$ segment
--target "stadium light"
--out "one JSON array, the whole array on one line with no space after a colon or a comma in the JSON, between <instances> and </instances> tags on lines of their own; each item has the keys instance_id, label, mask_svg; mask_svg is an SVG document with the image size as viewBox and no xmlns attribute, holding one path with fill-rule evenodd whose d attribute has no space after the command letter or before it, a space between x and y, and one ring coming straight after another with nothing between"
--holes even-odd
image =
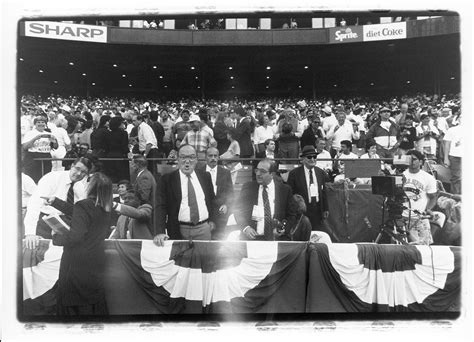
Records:
<instances>
[{"instance_id":1,"label":"stadium light","mask_svg":"<svg viewBox=\"0 0 474 342\"><path fill-rule=\"evenodd\" d=\"M272 68L269 66L267 66L266 69L269 70Z\"/></svg>"},{"instance_id":2,"label":"stadium light","mask_svg":"<svg viewBox=\"0 0 474 342\"><path fill-rule=\"evenodd\" d=\"M412 82L409 80L407 80L406 83L409 84Z\"/></svg>"},{"instance_id":3,"label":"stadium light","mask_svg":"<svg viewBox=\"0 0 474 342\"><path fill-rule=\"evenodd\" d=\"M372 83L370 83L371 86L375 86L374 85L373 81Z\"/></svg>"},{"instance_id":4,"label":"stadium light","mask_svg":"<svg viewBox=\"0 0 474 342\"><path fill-rule=\"evenodd\" d=\"M269 89L269 86L266 86L266 89Z\"/></svg>"},{"instance_id":5,"label":"stadium light","mask_svg":"<svg viewBox=\"0 0 474 342\"><path fill-rule=\"evenodd\" d=\"M86 76L86 73L82 73L82 76Z\"/></svg>"},{"instance_id":6,"label":"stadium light","mask_svg":"<svg viewBox=\"0 0 474 342\"><path fill-rule=\"evenodd\" d=\"M337 84L334 84L333 87L337 87Z\"/></svg>"},{"instance_id":7,"label":"stadium light","mask_svg":"<svg viewBox=\"0 0 474 342\"><path fill-rule=\"evenodd\" d=\"M157 69L157 66L155 65L154 64L153 69Z\"/></svg>"},{"instance_id":8,"label":"stadium light","mask_svg":"<svg viewBox=\"0 0 474 342\"><path fill-rule=\"evenodd\" d=\"M122 78L125 78L127 76L124 74L122 74Z\"/></svg>"},{"instance_id":9,"label":"stadium light","mask_svg":"<svg viewBox=\"0 0 474 342\"><path fill-rule=\"evenodd\" d=\"M270 79L270 76L266 76L266 79Z\"/></svg>"},{"instance_id":10,"label":"stadium light","mask_svg":"<svg viewBox=\"0 0 474 342\"><path fill-rule=\"evenodd\" d=\"M302 88L301 84L300 86L299 84L298 88Z\"/></svg>"},{"instance_id":11,"label":"stadium light","mask_svg":"<svg viewBox=\"0 0 474 342\"><path fill-rule=\"evenodd\" d=\"M197 86L197 89L200 89L200 86Z\"/></svg>"},{"instance_id":12,"label":"stadium light","mask_svg":"<svg viewBox=\"0 0 474 342\"><path fill-rule=\"evenodd\" d=\"M75 64L73 62L69 62L69 65L73 66Z\"/></svg>"},{"instance_id":13,"label":"stadium light","mask_svg":"<svg viewBox=\"0 0 474 342\"><path fill-rule=\"evenodd\" d=\"M167 88L169 86L165 85L164 88Z\"/></svg>"},{"instance_id":14,"label":"stadium light","mask_svg":"<svg viewBox=\"0 0 474 342\"><path fill-rule=\"evenodd\" d=\"M93 81L92 86L95 86L97 84L94 82Z\"/></svg>"},{"instance_id":15,"label":"stadium light","mask_svg":"<svg viewBox=\"0 0 474 342\"><path fill-rule=\"evenodd\" d=\"M112 64L114 65L112 66L116 68L117 66L117 64Z\"/></svg>"},{"instance_id":16,"label":"stadium light","mask_svg":"<svg viewBox=\"0 0 474 342\"><path fill-rule=\"evenodd\" d=\"M236 88L234 87L236 86L232 86L232 89Z\"/></svg>"},{"instance_id":17,"label":"stadium light","mask_svg":"<svg viewBox=\"0 0 474 342\"><path fill-rule=\"evenodd\" d=\"M132 84L129 84L129 87L132 87Z\"/></svg>"},{"instance_id":18,"label":"stadium light","mask_svg":"<svg viewBox=\"0 0 474 342\"><path fill-rule=\"evenodd\" d=\"M198 76L196 76L195 78L197 81L198 77Z\"/></svg>"},{"instance_id":19,"label":"stadium light","mask_svg":"<svg viewBox=\"0 0 474 342\"><path fill-rule=\"evenodd\" d=\"M19 59L20 61L24 61L24 59L20 57Z\"/></svg>"},{"instance_id":20,"label":"stadium light","mask_svg":"<svg viewBox=\"0 0 474 342\"><path fill-rule=\"evenodd\" d=\"M228 69L231 70L234 68L231 66L229 66Z\"/></svg>"},{"instance_id":21,"label":"stadium light","mask_svg":"<svg viewBox=\"0 0 474 342\"><path fill-rule=\"evenodd\" d=\"M308 69L309 68L306 64L306 66L304 66L304 69Z\"/></svg>"},{"instance_id":22,"label":"stadium light","mask_svg":"<svg viewBox=\"0 0 474 342\"><path fill-rule=\"evenodd\" d=\"M39 73L43 73L44 71L41 69L39 69Z\"/></svg>"},{"instance_id":23,"label":"stadium light","mask_svg":"<svg viewBox=\"0 0 474 342\"><path fill-rule=\"evenodd\" d=\"M163 79L163 76L161 75L158 77L161 79Z\"/></svg>"},{"instance_id":24,"label":"stadium light","mask_svg":"<svg viewBox=\"0 0 474 342\"><path fill-rule=\"evenodd\" d=\"M230 76L230 79L234 79L234 77L232 76Z\"/></svg>"},{"instance_id":25,"label":"stadium light","mask_svg":"<svg viewBox=\"0 0 474 342\"><path fill-rule=\"evenodd\" d=\"M59 82L56 80L53 82L56 84Z\"/></svg>"},{"instance_id":26,"label":"stadium light","mask_svg":"<svg viewBox=\"0 0 474 342\"><path fill-rule=\"evenodd\" d=\"M195 67L193 66L190 67L191 70L195 70Z\"/></svg>"},{"instance_id":27,"label":"stadium light","mask_svg":"<svg viewBox=\"0 0 474 342\"><path fill-rule=\"evenodd\" d=\"M455 80L455 77L453 76L449 79L454 80Z\"/></svg>"}]
</instances>

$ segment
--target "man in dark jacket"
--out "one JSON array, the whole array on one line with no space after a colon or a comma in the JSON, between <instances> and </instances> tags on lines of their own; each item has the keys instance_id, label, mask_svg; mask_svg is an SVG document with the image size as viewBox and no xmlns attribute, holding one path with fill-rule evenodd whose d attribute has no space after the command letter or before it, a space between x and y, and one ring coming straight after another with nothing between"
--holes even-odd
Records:
<instances>
[{"instance_id":1,"label":"man in dark jacket","mask_svg":"<svg viewBox=\"0 0 474 342\"><path fill-rule=\"evenodd\" d=\"M159 246L164 246L165 241L170 238L175 240L180 239L203 240L211 240L211 233L215 228L216 209L214 205L214 201L215 197L210 173L195 169L197 162L197 153L193 146L189 145L181 145L178 151L178 170L172 172L164 175L160 179L157 194L157 203L154 222L155 232L154 243Z\"/></svg>"}]
</instances>

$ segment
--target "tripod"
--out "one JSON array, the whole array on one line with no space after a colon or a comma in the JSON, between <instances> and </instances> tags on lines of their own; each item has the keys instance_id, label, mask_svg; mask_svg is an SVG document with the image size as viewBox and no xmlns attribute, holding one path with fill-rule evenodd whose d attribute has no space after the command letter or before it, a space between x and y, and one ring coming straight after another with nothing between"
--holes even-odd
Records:
<instances>
[{"instance_id":1,"label":"tripod","mask_svg":"<svg viewBox=\"0 0 474 342\"><path fill-rule=\"evenodd\" d=\"M406 229L406 226L401 217L400 213L395 210L399 208L392 208L398 203L394 202L394 204L388 203L390 200L390 198L385 196L383 201L382 210L382 224L380 228L379 232L374 242L379 243L383 236L386 235L391 238L392 243L404 245L408 245L408 233ZM387 202L388 204L388 218L385 222L385 211Z\"/></svg>"}]
</instances>

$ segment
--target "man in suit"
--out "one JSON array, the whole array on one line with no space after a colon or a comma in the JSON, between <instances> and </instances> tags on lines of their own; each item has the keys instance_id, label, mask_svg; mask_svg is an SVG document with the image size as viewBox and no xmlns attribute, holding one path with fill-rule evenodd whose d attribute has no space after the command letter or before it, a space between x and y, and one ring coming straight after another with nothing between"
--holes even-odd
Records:
<instances>
[{"instance_id":1,"label":"man in suit","mask_svg":"<svg viewBox=\"0 0 474 342\"><path fill-rule=\"evenodd\" d=\"M287 231L276 231L274 221L275 219L281 222L285 220L292 222L295 214L291 204L292 198L292 192L289 186L273 180L276 168L273 162L269 159L264 159L259 162L256 169L256 181L252 181L243 185L241 192L235 207L234 215L237 223L241 228L241 239L246 240L263 240L270 241L277 240L282 236L288 233Z\"/></svg>"},{"instance_id":2,"label":"man in suit","mask_svg":"<svg viewBox=\"0 0 474 342\"><path fill-rule=\"evenodd\" d=\"M172 172L162 176L160 180L157 195L157 203L154 222L155 232L154 243L159 246L164 246L164 241L170 238L176 240L182 239L203 240L211 240L211 233L215 228L216 209L214 205L215 196L211 176L210 174L201 170L195 170L197 162L197 152L193 146L189 145L181 145L178 151L178 170Z\"/></svg>"},{"instance_id":3,"label":"man in suit","mask_svg":"<svg viewBox=\"0 0 474 342\"><path fill-rule=\"evenodd\" d=\"M137 176L135 181L133 184L133 188L141 204L145 204L146 203L154 206L155 198L156 186L156 182L154 177L152 173L147 169L148 163L145 157L141 155L135 155L131 165L133 170Z\"/></svg>"},{"instance_id":4,"label":"man in suit","mask_svg":"<svg viewBox=\"0 0 474 342\"><path fill-rule=\"evenodd\" d=\"M250 121L246 116L246 111L241 107L239 106L234 109L235 117L237 121L236 128L236 140L238 141L240 148L240 158L251 158L254 153L252 141L251 142L252 129ZM250 164L247 160L244 164Z\"/></svg>"},{"instance_id":5,"label":"man in suit","mask_svg":"<svg viewBox=\"0 0 474 342\"><path fill-rule=\"evenodd\" d=\"M138 198L134 191L127 191L124 195L124 203L114 203L114 210L120 215L118 218L115 230L112 232L111 239L147 239L151 240L153 237L151 227L152 229L152 206L149 204L144 204L140 205Z\"/></svg>"},{"instance_id":6,"label":"man in suit","mask_svg":"<svg viewBox=\"0 0 474 342\"><path fill-rule=\"evenodd\" d=\"M316 166L316 161L317 153L313 145L308 145L303 148L301 156L303 165L292 170L289 174L287 183L291 188L294 194L300 194L304 199L307 207L306 216L308 216L312 226L312 230L323 230L324 232L322 221L327 218L329 214L327 198L325 186L326 176L325 172Z\"/></svg>"},{"instance_id":7,"label":"man in suit","mask_svg":"<svg viewBox=\"0 0 474 342\"><path fill-rule=\"evenodd\" d=\"M230 171L224 167L217 165L219 157L219 153L218 149L214 147L207 148L206 154L207 164L203 171L208 172L211 176L213 186L215 195L215 206L217 209L217 215L215 223L217 228L212 233L212 239L217 240L222 239L224 234L233 200L234 193L232 180Z\"/></svg>"}]
</instances>

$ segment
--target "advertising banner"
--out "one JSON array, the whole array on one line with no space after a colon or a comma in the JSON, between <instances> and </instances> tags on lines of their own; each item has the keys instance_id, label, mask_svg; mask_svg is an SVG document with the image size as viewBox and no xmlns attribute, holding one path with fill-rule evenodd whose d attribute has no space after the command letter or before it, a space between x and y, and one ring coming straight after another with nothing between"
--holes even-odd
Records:
<instances>
[{"instance_id":1,"label":"advertising banner","mask_svg":"<svg viewBox=\"0 0 474 342\"><path fill-rule=\"evenodd\" d=\"M25 24L25 36L52 39L70 40L77 41L107 43L107 27L103 26L73 24L67 23L43 21L27 21Z\"/></svg>"},{"instance_id":2,"label":"advertising banner","mask_svg":"<svg viewBox=\"0 0 474 342\"><path fill-rule=\"evenodd\" d=\"M347 27L341 27L329 28L329 43L333 44L336 43L363 42L363 33L362 26L349 26Z\"/></svg>"},{"instance_id":3,"label":"advertising banner","mask_svg":"<svg viewBox=\"0 0 474 342\"><path fill-rule=\"evenodd\" d=\"M382 40L403 39L407 39L407 29L406 22L396 22L398 23L393 23L370 25L363 25L363 41L378 41Z\"/></svg>"}]
</instances>

